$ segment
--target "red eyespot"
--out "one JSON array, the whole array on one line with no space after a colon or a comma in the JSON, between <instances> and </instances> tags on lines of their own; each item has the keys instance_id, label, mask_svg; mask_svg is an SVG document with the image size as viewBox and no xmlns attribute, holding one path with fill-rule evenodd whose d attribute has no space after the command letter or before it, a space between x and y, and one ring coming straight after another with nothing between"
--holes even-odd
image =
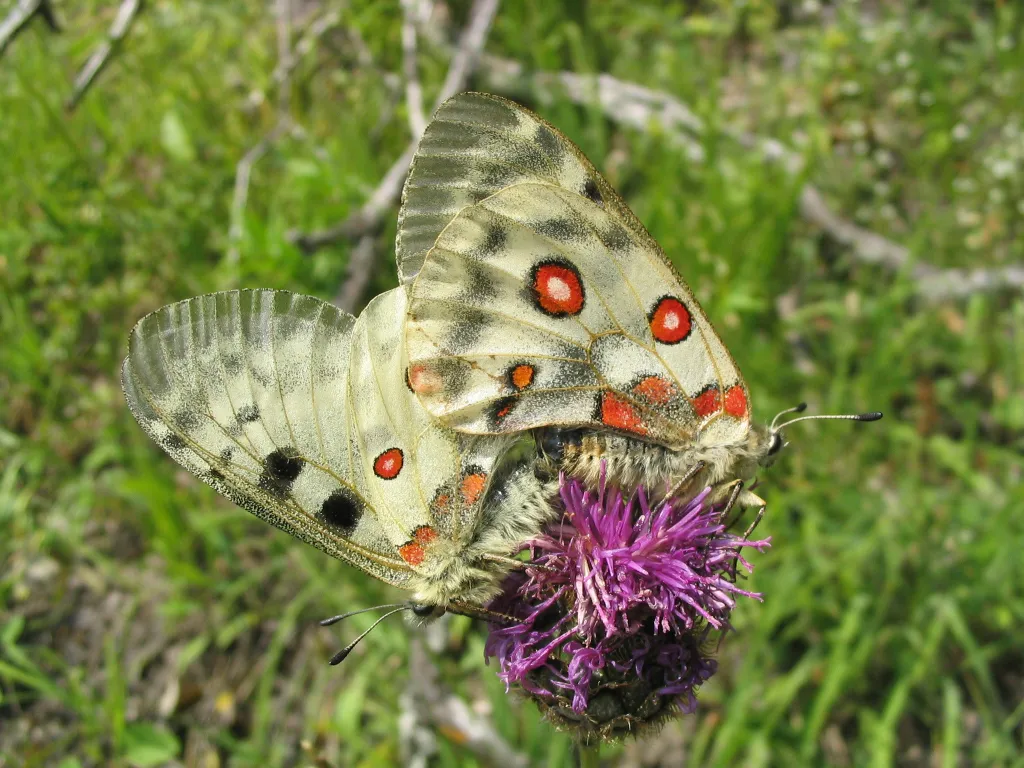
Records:
<instances>
[{"instance_id":1,"label":"red eyespot","mask_svg":"<svg viewBox=\"0 0 1024 768\"><path fill-rule=\"evenodd\" d=\"M729 388L726 392L724 400L724 409L726 413L737 418L743 418L747 416L748 412L748 403L746 395L742 387L737 385Z\"/></svg>"},{"instance_id":2,"label":"red eyespot","mask_svg":"<svg viewBox=\"0 0 1024 768\"><path fill-rule=\"evenodd\" d=\"M398 448L387 449L375 458L373 465L373 470L376 475L382 479L393 479L399 475L404 463L404 456L402 451Z\"/></svg>"},{"instance_id":3,"label":"red eyespot","mask_svg":"<svg viewBox=\"0 0 1024 768\"><path fill-rule=\"evenodd\" d=\"M582 311L585 301L585 294L581 278L577 268L568 262L558 261L547 261L536 265L533 270L531 284L535 300L539 308L547 314L558 317L575 315Z\"/></svg>"},{"instance_id":4,"label":"red eyespot","mask_svg":"<svg viewBox=\"0 0 1024 768\"><path fill-rule=\"evenodd\" d=\"M708 385L696 396L692 400L694 409L698 416L702 418L706 417L721 410L721 402L720 393L717 385Z\"/></svg>"},{"instance_id":5,"label":"red eyespot","mask_svg":"<svg viewBox=\"0 0 1024 768\"><path fill-rule=\"evenodd\" d=\"M630 403L620 396L613 392L604 392L601 397L600 408L600 419L602 423L610 427L620 429L642 435L647 435L647 430L638 414Z\"/></svg>"},{"instance_id":6,"label":"red eyespot","mask_svg":"<svg viewBox=\"0 0 1024 768\"><path fill-rule=\"evenodd\" d=\"M660 299L651 312L649 317L651 330L655 339L660 342L667 344L675 344L684 340L689 336L692 329L692 319L689 311L679 299L671 296L667 296Z\"/></svg>"}]
</instances>

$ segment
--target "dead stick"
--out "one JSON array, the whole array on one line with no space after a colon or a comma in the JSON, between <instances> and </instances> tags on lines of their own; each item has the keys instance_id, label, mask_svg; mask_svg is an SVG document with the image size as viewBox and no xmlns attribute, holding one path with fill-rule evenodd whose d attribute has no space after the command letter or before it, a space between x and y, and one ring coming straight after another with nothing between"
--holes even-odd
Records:
<instances>
[{"instance_id":1,"label":"dead stick","mask_svg":"<svg viewBox=\"0 0 1024 768\"><path fill-rule=\"evenodd\" d=\"M60 27L49 0L20 0L0 24L0 57L2 57L8 46L27 26L30 21L37 15L41 16L53 32L61 32Z\"/></svg>"},{"instance_id":2,"label":"dead stick","mask_svg":"<svg viewBox=\"0 0 1024 768\"><path fill-rule=\"evenodd\" d=\"M124 0L121 5L107 35L107 39L96 48L77 75L73 84L72 93L64 106L69 113L75 109L100 74L105 68L122 43L131 25L143 4L142 0Z\"/></svg>"}]
</instances>

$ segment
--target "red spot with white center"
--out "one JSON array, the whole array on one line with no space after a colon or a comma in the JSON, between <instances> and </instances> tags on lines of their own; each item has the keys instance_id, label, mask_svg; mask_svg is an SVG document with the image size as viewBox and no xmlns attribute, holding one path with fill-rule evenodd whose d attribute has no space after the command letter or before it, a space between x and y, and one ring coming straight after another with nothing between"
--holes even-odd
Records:
<instances>
[{"instance_id":1,"label":"red spot with white center","mask_svg":"<svg viewBox=\"0 0 1024 768\"><path fill-rule=\"evenodd\" d=\"M695 411L699 417L706 417L718 412L722 409L721 398L719 390L716 385L710 385L692 399L693 406Z\"/></svg>"},{"instance_id":2,"label":"red spot with white center","mask_svg":"<svg viewBox=\"0 0 1024 768\"><path fill-rule=\"evenodd\" d=\"M661 343L670 344L675 344L684 340L689 336L692 329L692 320L690 312L680 300L671 296L666 296L659 300L650 314L650 325L654 338Z\"/></svg>"},{"instance_id":3,"label":"red spot with white center","mask_svg":"<svg viewBox=\"0 0 1024 768\"><path fill-rule=\"evenodd\" d=\"M600 421L607 426L643 435L647 435L647 430L641 418L631 404L621 396L613 392L604 392L601 397L600 408Z\"/></svg>"},{"instance_id":4,"label":"red spot with white center","mask_svg":"<svg viewBox=\"0 0 1024 768\"><path fill-rule=\"evenodd\" d=\"M375 458L373 465L373 471L379 478L387 480L396 478L401 471L404 463L404 456L402 451L398 448L387 449Z\"/></svg>"},{"instance_id":5,"label":"red spot with white center","mask_svg":"<svg viewBox=\"0 0 1024 768\"><path fill-rule=\"evenodd\" d=\"M748 412L748 403L745 391L741 386L735 385L727 389L724 400L724 409L726 413L737 418L743 418L747 416Z\"/></svg>"},{"instance_id":6,"label":"red spot with white center","mask_svg":"<svg viewBox=\"0 0 1024 768\"><path fill-rule=\"evenodd\" d=\"M576 267L567 262L557 261L541 262L534 269L531 284L538 307L547 314L558 317L575 315L582 311L585 301L584 289L580 275Z\"/></svg>"}]
</instances>

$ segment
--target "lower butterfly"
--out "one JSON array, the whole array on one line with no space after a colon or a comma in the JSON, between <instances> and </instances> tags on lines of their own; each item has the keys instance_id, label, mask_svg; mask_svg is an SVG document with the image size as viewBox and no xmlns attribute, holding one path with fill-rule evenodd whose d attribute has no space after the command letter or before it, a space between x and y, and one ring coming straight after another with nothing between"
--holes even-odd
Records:
<instances>
[{"instance_id":1,"label":"lower butterfly","mask_svg":"<svg viewBox=\"0 0 1024 768\"><path fill-rule=\"evenodd\" d=\"M167 306L143 318L133 330L121 378L131 411L144 430L180 465L250 512L298 538L390 584L410 591L420 615L449 609L485 616L484 604L497 593L502 576L519 562L510 558L522 542L538 532L550 513L545 488L532 471L503 460L513 439L503 436L462 436L439 425L422 409L406 382L400 331L407 308L404 288L378 296L357 319L318 299L281 291L257 290L210 294Z\"/></svg>"}]
</instances>

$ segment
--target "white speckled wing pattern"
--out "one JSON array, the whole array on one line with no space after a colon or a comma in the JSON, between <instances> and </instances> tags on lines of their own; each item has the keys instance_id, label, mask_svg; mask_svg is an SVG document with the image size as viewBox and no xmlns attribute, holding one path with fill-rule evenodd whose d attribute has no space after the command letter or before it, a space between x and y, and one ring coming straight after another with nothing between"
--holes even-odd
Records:
<instances>
[{"instance_id":1,"label":"white speckled wing pattern","mask_svg":"<svg viewBox=\"0 0 1024 768\"><path fill-rule=\"evenodd\" d=\"M406 309L403 289L377 297L358 320L317 299L281 291L233 291L202 296L162 308L141 320L132 332L121 376L130 409L145 431L179 464L247 510L298 538L395 586L416 588L416 574L437 569L428 554L439 542L453 542L456 553L478 519L491 469L509 440L460 436L433 423L406 386L399 331Z\"/></svg>"},{"instance_id":2,"label":"white speckled wing pattern","mask_svg":"<svg viewBox=\"0 0 1024 768\"><path fill-rule=\"evenodd\" d=\"M470 434L506 434L544 426L585 427L609 430L679 450L701 436L724 442L740 441L750 428L749 396L740 372L693 295L648 233L580 151L555 129L515 103L480 94L462 94L443 105L427 129L406 187L399 231L399 262L406 279L415 274L405 332L413 387L428 410L452 428Z\"/></svg>"}]
</instances>

